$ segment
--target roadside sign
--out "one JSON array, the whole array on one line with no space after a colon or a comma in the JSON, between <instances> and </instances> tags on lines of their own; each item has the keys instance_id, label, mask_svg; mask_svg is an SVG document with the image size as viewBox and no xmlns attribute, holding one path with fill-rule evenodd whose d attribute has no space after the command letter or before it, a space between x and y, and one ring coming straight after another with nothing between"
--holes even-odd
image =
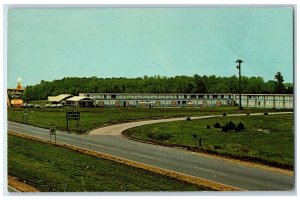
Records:
<instances>
[{"instance_id":1,"label":"roadside sign","mask_svg":"<svg viewBox=\"0 0 300 200\"><path fill-rule=\"evenodd\" d=\"M23 116L23 123L27 123L28 121L28 109L24 109Z\"/></svg>"},{"instance_id":2,"label":"roadside sign","mask_svg":"<svg viewBox=\"0 0 300 200\"><path fill-rule=\"evenodd\" d=\"M54 135L55 139L55 144L56 142L56 128L55 124L50 124L50 131L49 129L50 140L51 142L51 136Z\"/></svg>"},{"instance_id":3,"label":"roadside sign","mask_svg":"<svg viewBox=\"0 0 300 200\"><path fill-rule=\"evenodd\" d=\"M68 132L69 130L69 126L68 121L71 120L76 120L77 122L77 127L76 125L77 129L77 134L78 132L79 123L80 117L80 112L78 111L66 111L66 127Z\"/></svg>"},{"instance_id":4,"label":"roadside sign","mask_svg":"<svg viewBox=\"0 0 300 200\"><path fill-rule=\"evenodd\" d=\"M66 114L66 120L80 120L80 112L78 111L67 111Z\"/></svg>"}]
</instances>

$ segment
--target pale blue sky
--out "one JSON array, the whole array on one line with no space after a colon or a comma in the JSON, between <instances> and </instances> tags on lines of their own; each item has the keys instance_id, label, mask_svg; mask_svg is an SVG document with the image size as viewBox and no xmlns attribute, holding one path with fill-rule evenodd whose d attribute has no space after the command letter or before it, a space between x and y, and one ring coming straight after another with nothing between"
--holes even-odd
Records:
<instances>
[{"instance_id":1,"label":"pale blue sky","mask_svg":"<svg viewBox=\"0 0 300 200\"><path fill-rule=\"evenodd\" d=\"M8 70L8 87L16 87L17 78L21 76L23 85L32 85L44 80L60 79L67 76L86 77L94 76L99 77L137 77L157 75L165 76L186 75L208 75L227 76L238 75L235 60L239 58L245 61L242 65L242 74L246 76L262 76L265 80L273 80L277 71L281 71L286 82L293 82L293 9L284 7L270 8L247 8L112 8L90 9L9 9L8 14Z\"/></svg>"}]
</instances>

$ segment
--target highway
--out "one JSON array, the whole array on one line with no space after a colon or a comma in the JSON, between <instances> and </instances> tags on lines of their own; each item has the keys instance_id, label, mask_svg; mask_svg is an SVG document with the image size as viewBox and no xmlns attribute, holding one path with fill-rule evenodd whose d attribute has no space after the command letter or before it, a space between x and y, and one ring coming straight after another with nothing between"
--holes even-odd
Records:
<instances>
[{"instance_id":1,"label":"highway","mask_svg":"<svg viewBox=\"0 0 300 200\"><path fill-rule=\"evenodd\" d=\"M289 175L275 171L270 170L266 168L261 168L249 165L245 165L238 162L233 162L228 160L191 152L182 149L172 148L148 144L138 142L126 139L118 134L99 135L95 134L80 135L57 131L57 141L60 142L77 146L95 151L104 153L116 156L150 165L161 168L201 178L231 186L248 191L292 191L294 188L294 176ZM8 131L12 131L42 138L49 139L49 130L28 125L12 122L8 122Z\"/></svg>"}]
</instances>

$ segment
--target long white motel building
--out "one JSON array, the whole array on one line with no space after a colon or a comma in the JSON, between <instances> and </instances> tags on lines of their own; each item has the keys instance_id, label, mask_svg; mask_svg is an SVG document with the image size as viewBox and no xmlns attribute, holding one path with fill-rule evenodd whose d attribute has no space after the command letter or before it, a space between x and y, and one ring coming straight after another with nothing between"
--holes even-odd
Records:
<instances>
[{"instance_id":1,"label":"long white motel building","mask_svg":"<svg viewBox=\"0 0 300 200\"><path fill-rule=\"evenodd\" d=\"M61 95L62 99L64 100L66 105L75 106L88 107L92 106L99 107L202 107L225 106L229 106L238 105L239 101L239 94L198 94L168 93L164 94L160 93L80 93L78 98L71 95ZM260 108L293 109L293 94L242 94L242 107ZM47 98L50 103L61 103L57 100L60 98L55 98L56 102L49 101L54 98Z\"/></svg>"}]
</instances>

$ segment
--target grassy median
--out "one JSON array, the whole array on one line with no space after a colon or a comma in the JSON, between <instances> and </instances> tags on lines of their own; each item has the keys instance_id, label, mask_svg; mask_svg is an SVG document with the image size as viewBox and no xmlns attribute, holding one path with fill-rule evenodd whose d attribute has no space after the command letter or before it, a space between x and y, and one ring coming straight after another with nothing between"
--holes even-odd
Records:
<instances>
[{"instance_id":1,"label":"grassy median","mask_svg":"<svg viewBox=\"0 0 300 200\"><path fill-rule=\"evenodd\" d=\"M228 156L245 160L254 161L284 168L293 169L294 163L294 128L293 115L288 115L243 116L239 117L224 117L187 121L182 121L141 126L126 130L123 134L129 137L168 146L180 146L192 150ZM237 125L241 122L245 125L245 130L238 132L233 131L223 132L221 128L215 128L214 126L218 121L222 126L231 121ZM199 146L199 138L201 138L201 146Z\"/></svg>"},{"instance_id":2,"label":"grassy median","mask_svg":"<svg viewBox=\"0 0 300 200\"><path fill-rule=\"evenodd\" d=\"M93 192L120 191L210 191L212 189L195 185L160 175L155 173L107 160L84 154L65 148L26 139L10 135L8 137L8 171L9 175L16 177L43 192L84 192L82 191Z\"/></svg>"},{"instance_id":3,"label":"grassy median","mask_svg":"<svg viewBox=\"0 0 300 200\"><path fill-rule=\"evenodd\" d=\"M239 110L237 107L208 107L206 108L133 108L80 108L76 109L70 108L51 108L44 109L30 108L28 112L28 124L45 128L49 128L50 124L54 123L59 130L66 130L66 110L75 110L81 112L79 127L81 134L91 129L104 126L121 123L140 120L179 117L194 116L211 115L227 113L227 114L234 113L261 112L265 111L261 109L254 110L250 109ZM18 108L8 108L8 120L16 122L23 123L23 115L24 109ZM76 121L69 121L69 128L72 132L76 130Z\"/></svg>"}]
</instances>

